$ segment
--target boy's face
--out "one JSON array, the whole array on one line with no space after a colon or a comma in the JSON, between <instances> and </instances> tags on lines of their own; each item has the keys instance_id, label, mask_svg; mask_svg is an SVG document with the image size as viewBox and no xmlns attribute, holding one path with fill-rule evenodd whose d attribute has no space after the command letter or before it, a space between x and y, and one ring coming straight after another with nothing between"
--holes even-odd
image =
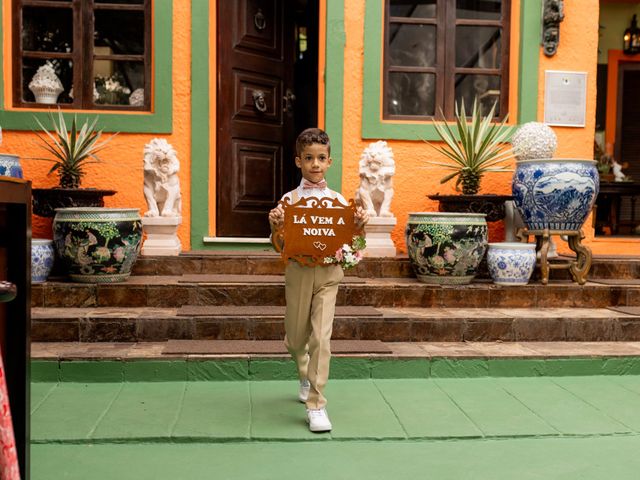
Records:
<instances>
[{"instance_id":1,"label":"boy's face","mask_svg":"<svg viewBox=\"0 0 640 480\"><path fill-rule=\"evenodd\" d=\"M302 176L307 180L313 183L317 183L321 181L325 178L325 174L332 162L329 152L328 146L323 144L314 143L309 145L304 146L300 155L295 158L296 166L301 169Z\"/></svg>"}]
</instances>

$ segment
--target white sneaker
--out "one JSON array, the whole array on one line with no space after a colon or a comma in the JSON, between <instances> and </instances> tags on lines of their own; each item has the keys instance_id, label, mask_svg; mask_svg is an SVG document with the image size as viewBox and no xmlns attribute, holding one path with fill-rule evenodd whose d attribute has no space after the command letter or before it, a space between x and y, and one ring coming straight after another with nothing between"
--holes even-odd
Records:
<instances>
[{"instance_id":1,"label":"white sneaker","mask_svg":"<svg viewBox=\"0 0 640 480\"><path fill-rule=\"evenodd\" d=\"M328 417L326 410L323 408L321 409L307 409L307 421L309 424L309 428L311 432L326 432L331 431L332 425Z\"/></svg>"},{"instance_id":2,"label":"white sneaker","mask_svg":"<svg viewBox=\"0 0 640 480\"><path fill-rule=\"evenodd\" d=\"M309 380L305 379L300 381L298 396L299 401L303 403L307 401L309 394L310 388L310 384Z\"/></svg>"}]
</instances>

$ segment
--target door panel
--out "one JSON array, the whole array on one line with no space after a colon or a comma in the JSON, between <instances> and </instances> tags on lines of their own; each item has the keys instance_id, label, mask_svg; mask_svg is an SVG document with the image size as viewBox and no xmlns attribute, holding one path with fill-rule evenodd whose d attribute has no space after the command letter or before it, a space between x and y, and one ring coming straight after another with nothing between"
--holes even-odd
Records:
<instances>
[{"instance_id":1,"label":"door panel","mask_svg":"<svg viewBox=\"0 0 640 480\"><path fill-rule=\"evenodd\" d=\"M267 214L288 187L285 183L285 167L294 160L292 154L294 138L293 113L283 111L283 96L287 89L293 88L294 34L292 17L285 15L286 0L238 0L218 2L218 89L217 122L217 218L216 235L222 237L266 237L269 233Z\"/></svg>"},{"instance_id":2,"label":"door panel","mask_svg":"<svg viewBox=\"0 0 640 480\"><path fill-rule=\"evenodd\" d=\"M249 72L233 71L234 79L235 106L233 119L280 124L282 121L282 112L281 103L282 93L281 88L282 84L281 79ZM264 95L264 111L260 111L256 108L253 96L253 92L262 92Z\"/></svg>"}]
</instances>

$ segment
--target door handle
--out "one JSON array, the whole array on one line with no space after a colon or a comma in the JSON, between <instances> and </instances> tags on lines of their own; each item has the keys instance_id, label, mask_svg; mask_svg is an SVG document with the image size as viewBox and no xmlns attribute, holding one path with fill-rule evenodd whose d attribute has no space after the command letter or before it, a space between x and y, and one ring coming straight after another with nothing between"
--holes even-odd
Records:
<instances>
[{"instance_id":1,"label":"door handle","mask_svg":"<svg viewBox=\"0 0 640 480\"><path fill-rule=\"evenodd\" d=\"M254 104L254 106L257 110L261 112L265 112L267 109L267 107L265 99L265 95L264 91L258 90L253 90L252 93L253 100Z\"/></svg>"},{"instance_id":2,"label":"door handle","mask_svg":"<svg viewBox=\"0 0 640 480\"><path fill-rule=\"evenodd\" d=\"M294 103L296 99L296 97L294 93L293 93L291 89L286 89L286 92L283 98L283 112L288 113L292 113L294 108Z\"/></svg>"}]
</instances>

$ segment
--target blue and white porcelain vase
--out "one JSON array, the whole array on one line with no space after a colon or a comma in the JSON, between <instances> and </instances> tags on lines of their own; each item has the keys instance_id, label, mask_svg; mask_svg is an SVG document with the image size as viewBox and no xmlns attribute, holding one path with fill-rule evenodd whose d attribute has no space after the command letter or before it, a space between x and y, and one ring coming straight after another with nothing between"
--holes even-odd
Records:
<instances>
[{"instance_id":1,"label":"blue and white porcelain vase","mask_svg":"<svg viewBox=\"0 0 640 480\"><path fill-rule=\"evenodd\" d=\"M490 274L495 284L502 285L525 285L528 283L536 264L536 245L532 243L502 242L504 243L491 243L488 245L487 258L487 263Z\"/></svg>"},{"instance_id":2,"label":"blue and white porcelain vase","mask_svg":"<svg viewBox=\"0 0 640 480\"><path fill-rule=\"evenodd\" d=\"M53 267L55 255L53 240L43 239L32 239L31 258L31 279L32 283L42 283L46 281Z\"/></svg>"},{"instance_id":3,"label":"blue and white porcelain vase","mask_svg":"<svg viewBox=\"0 0 640 480\"><path fill-rule=\"evenodd\" d=\"M517 161L513 178L512 189L515 204L529 230L564 230L579 231L593 208L599 189L599 176L595 161L583 159L538 159Z\"/></svg>"},{"instance_id":4,"label":"blue and white porcelain vase","mask_svg":"<svg viewBox=\"0 0 640 480\"><path fill-rule=\"evenodd\" d=\"M0 176L5 176L23 179L23 171L18 156L10 154L0 153Z\"/></svg>"},{"instance_id":5,"label":"blue and white porcelain vase","mask_svg":"<svg viewBox=\"0 0 640 480\"><path fill-rule=\"evenodd\" d=\"M120 282L127 279L140 250L142 235L142 223L138 209L86 207L56 209L53 225L54 239L57 257L72 280L85 283L103 283Z\"/></svg>"},{"instance_id":6,"label":"blue and white porcelain vase","mask_svg":"<svg viewBox=\"0 0 640 480\"><path fill-rule=\"evenodd\" d=\"M479 265L485 253L487 242L487 225L484 214L469 213L427 212L409 213L406 231L406 243L411 264L418 280L425 283L440 284L469 284L476 274Z\"/></svg>"}]
</instances>

